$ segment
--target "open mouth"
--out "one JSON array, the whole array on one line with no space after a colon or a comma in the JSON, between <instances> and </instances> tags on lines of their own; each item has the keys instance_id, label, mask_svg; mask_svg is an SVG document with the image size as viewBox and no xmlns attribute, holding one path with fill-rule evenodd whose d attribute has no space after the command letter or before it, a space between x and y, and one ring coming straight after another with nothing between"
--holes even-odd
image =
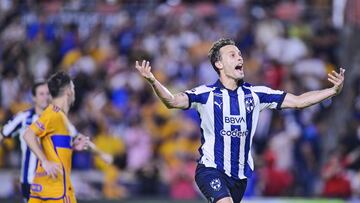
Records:
<instances>
[{"instance_id":1,"label":"open mouth","mask_svg":"<svg viewBox=\"0 0 360 203\"><path fill-rule=\"evenodd\" d=\"M242 70L242 65L237 65L235 68L235 70Z\"/></svg>"}]
</instances>

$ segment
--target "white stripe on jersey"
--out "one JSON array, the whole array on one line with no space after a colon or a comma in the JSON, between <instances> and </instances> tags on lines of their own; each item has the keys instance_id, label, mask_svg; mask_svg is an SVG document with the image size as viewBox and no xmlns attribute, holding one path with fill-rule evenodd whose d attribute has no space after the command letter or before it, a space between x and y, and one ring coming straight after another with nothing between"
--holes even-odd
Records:
<instances>
[{"instance_id":1,"label":"white stripe on jersey","mask_svg":"<svg viewBox=\"0 0 360 203\"><path fill-rule=\"evenodd\" d=\"M200 126L202 130L202 145L200 149L201 156L199 162L207 167L211 167L219 169L229 176L240 179L250 177L254 167L253 159L251 153L252 139L255 133L260 111L265 108L279 108L285 96L284 92L275 90L265 87L251 86L248 84L242 84L237 90L237 92L227 90L218 80L214 85L208 86L201 86L191 90L185 91L188 96L191 108L195 108L199 113L201 120ZM246 96L244 91L248 92Z\"/></svg>"},{"instance_id":2,"label":"white stripe on jersey","mask_svg":"<svg viewBox=\"0 0 360 203\"><path fill-rule=\"evenodd\" d=\"M211 147L215 145L214 129L214 125L212 124L214 119L213 108L212 106L208 107L207 106L199 105L198 108L198 112L204 112L200 114L201 123L200 126L202 130L203 128L203 134L205 142L201 147L201 150L203 154L203 156L201 157L199 162L205 164L206 166L216 168L215 162L214 159L214 150L210 150L213 148ZM208 103L210 104L213 103L213 94L211 91Z\"/></svg>"},{"instance_id":3,"label":"white stripe on jersey","mask_svg":"<svg viewBox=\"0 0 360 203\"><path fill-rule=\"evenodd\" d=\"M224 165L225 173L229 176L231 176L230 172L231 170L231 166L230 162L231 158L231 136L223 136L224 144ZM223 101L223 108L222 106L223 115L230 115L230 102L230 97L226 90L223 89L222 91L221 89ZM227 131L231 131L231 124L226 124L226 122L224 122L223 129ZM225 105L228 104L229 104L229 105Z\"/></svg>"},{"instance_id":4,"label":"white stripe on jersey","mask_svg":"<svg viewBox=\"0 0 360 203\"><path fill-rule=\"evenodd\" d=\"M33 122L37 120L39 116L35 113L34 108L26 111L16 114L14 118L6 123L3 127L2 133L6 137L10 137L14 138L19 135L19 137L21 148L21 152L22 156L20 180L21 183L27 183L31 184L33 180L37 163L37 159L28 146L23 138L23 135L27 127Z\"/></svg>"},{"instance_id":5,"label":"white stripe on jersey","mask_svg":"<svg viewBox=\"0 0 360 203\"><path fill-rule=\"evenodd\" d=\"M244 164L245 160L245 156L240 156L243 154L245 154L245 146L246 136L242 136L240 139L240 149L239 154L240 152L239 161L239 168L238 177L241 179L247 178L246 177L243 173L245 166ZM240 115L246 115L246 110L244 105L240 105L240 102L244 100L244 93L241 88L240 89L239 87L237 92L239 96L239 105ZM245 122L242 122L240 123L241 129L246 129L246 124Z\"/></svg>"}]
</instances>

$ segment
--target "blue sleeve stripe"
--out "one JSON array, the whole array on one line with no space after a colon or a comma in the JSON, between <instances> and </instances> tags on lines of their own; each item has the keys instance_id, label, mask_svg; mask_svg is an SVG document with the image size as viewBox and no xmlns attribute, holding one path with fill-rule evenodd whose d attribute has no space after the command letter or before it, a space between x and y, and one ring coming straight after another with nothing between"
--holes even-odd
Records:
<instances>
[{"instance_id":1,"label":"blue sleeve stripe","mask_svg":"<svg viewBox=\"0 0 360 203\"><path fill-rule=\"evenodd\" d=\"M185 110L189 109L191 106L192 101L191 94L190 94L186 92L185 93L188 97L188 107L183 110Z\"/></svg>"},{"instance_id":2,"label":"blue sleeve stripe","mask_svg":"<svg viewBox=\"0 0 360 203\"><path fill-rule=\"evenodd\" d=\"M195 102L195 103L206 104L207 101L210 93L211 92L207 92L199 94L194 94L187 92L185 92L187 95L189 99L189 109L191 106L191 104Z\"/></svg>"},{"instance_id":3,"label":"blue sleeve stripe","mask_svg":"<svg viewBox=\"0 0 360 203\"><path fill-rule=\"evenodd\" d=\"M50 137L52 138L51 139L55 148L66 148L70 149L72 148L71 145L71 136L67 135L54 135Z\"/></svg>"},{"instance_id":4,"label":"blue sleeve stripe","mask_svg":"<svg viewBox=\"0 0 360 203\"><path fill-rule=\"evenodd\" d=\"M278 103L282 103L282 102L284 98L284 94L270 94L258 92L254 92L258 95L260 102L261 103L271 103L275 102Z\"/></svg>"}]
</instances>

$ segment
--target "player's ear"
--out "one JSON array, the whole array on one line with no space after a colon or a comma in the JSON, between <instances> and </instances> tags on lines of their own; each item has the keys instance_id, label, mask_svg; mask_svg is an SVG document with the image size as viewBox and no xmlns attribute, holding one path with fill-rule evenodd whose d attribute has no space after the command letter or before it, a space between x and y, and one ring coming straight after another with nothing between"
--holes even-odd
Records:
<instances>
[{"instance_id":1,"label":"player's ear","mask_svg":"<svg viewBox=\"0 0 360 203\"><path fill-rule=\"evenodd\" d=\"M69 96L71 95L70 86L69 84L68 87L67 85L65 89L65 93L68 97Z\"/></svg>"},{"instance_id":2,"label":"player's ear","mask_svg":"<svg viewBox=\"0 0 360 203\"><path fill-rule=\"evenodd\" d=\"M215 65L219 70L223 68L223 64L219 61L217 61L216 60Z\"/></svg>"}]
</instances>

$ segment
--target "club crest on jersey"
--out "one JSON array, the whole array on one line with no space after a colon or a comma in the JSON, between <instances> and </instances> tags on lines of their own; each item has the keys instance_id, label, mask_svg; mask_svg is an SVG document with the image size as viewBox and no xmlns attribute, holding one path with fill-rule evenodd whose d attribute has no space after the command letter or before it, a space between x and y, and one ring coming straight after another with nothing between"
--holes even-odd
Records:
<instances>
[{"instance_id":1,"label":"club crest on jersey","mask_svg":"<svg viewBox=\"0 0 360 203\"><path fill-rule=\"evenodd\" d=\"M246 112L248 113L252 112L255 106L254 104L254 100L252 96L250 95L245 95L245 104Z\"/></svg>"},{"instance_id":2,"label":"club crest on jersey","mask_svg":"<svg viewBox=\"0 0 360 203\"><path fill-rule=\"evenodd\" d=\"M220 179L216 178L214 179L210 182L210 186L216 191L219 191L221 188L222 187Z\"/></svg>"}]
</instances>

